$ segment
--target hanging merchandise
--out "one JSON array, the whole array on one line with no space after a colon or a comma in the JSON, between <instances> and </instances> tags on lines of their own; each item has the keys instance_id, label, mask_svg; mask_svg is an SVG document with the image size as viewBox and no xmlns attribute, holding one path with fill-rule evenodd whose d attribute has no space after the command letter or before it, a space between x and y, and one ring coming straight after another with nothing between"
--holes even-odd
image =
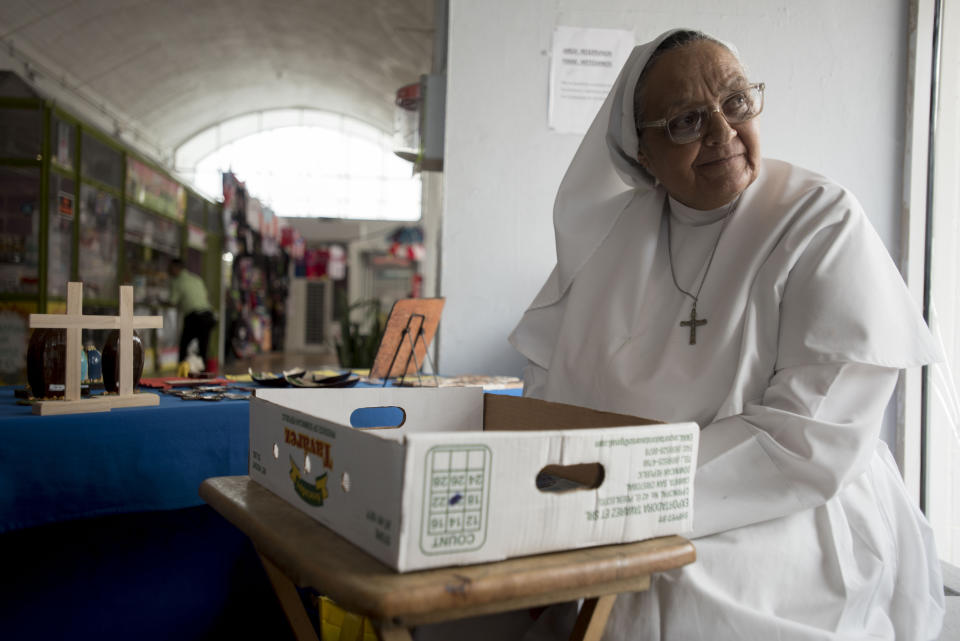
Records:
<instances>
[{"instance_id":1,"label":"hanging merchandise","mask_svg":"<svg viewBox=\"0 0 960 641\"><path fill-rule=\"evenodd\" d=\"M330 279L336 281L342 280L346 278L347 257L346 252L342 246L336 245L331 245L329 249L329 257L327 267L327 272Z\"/></svg>"},{"instance_id":2,"label":"hanging merchandise","mask_svg":"<svg viewBox=\"0 0 960 641\"><path fill-rule=\"evenodd\" d=\"M307 251L305 241L298 231L293 227L284 225L279 228L280 240L280 246L289 256L293 263L294 272L296 277L306 277L307 273L305 255Z\"/></svg>"},{"instance_id":3,"label":"hanging merchandise","mask_svg":"<svg viewBox=\"0 0 960 641\"><path fill-rule=\"evenodd\" d=\"M319 278L327 276L328 263L330 255L328 249L312 249L307 251L305 256L306 278Z\"/></svg>"},{"instance_id":4,"label":"hanging merchandise","mask_svg":"<svg viewBox=\"0 0 960 641\"><path fill-rule=\"evenodd\" d=\"M302 259L306 248L304 239L300 234L297 229L289 226L282 226L280 229L280 246L287 251L291 258L298 260Z\"/></svg>"},{"instance_id":5,"label":"hanging merchandise","mask_svg":"<svg viewBox=\"0 0 960 641\"><path fill-rule=\"evenodd\" d=\"M420 226L400 226L387 237L391 244L390 248L390 252L394 257L407 259L418 262L423 260L426 255L423 230Z\"/></svg>"},{"instance_id":6,"label":"hanging merchandise","mask_svg":"<svg viewBox=\"0 0 960 641\"><path fill-rule=\"evenodd\" d=\"M230 222L225 236L232 241L235 252L227 310L227 329L228 359L242 359L256 353L282 349L286 322L285 311L289 287L289 261L288 244L297 248L303 256L302 238L293 231L282 234L278 219L271 209L249 194L244 184L233 173L224 173L224 218Z\"/></svg>"}]
</instances>

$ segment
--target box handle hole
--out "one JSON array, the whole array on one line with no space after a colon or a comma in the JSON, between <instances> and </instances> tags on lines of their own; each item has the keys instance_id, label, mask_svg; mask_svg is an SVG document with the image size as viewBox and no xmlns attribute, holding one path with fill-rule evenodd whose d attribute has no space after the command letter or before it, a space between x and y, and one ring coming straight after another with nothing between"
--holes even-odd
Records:
<instances>
[{"instance_id":1,"label":"box handle hole","mask_svg":"<svg viewBox=\"0 0 960 641\"><path fill-rule=\"evenodd\" d=\"M539 491L553 493L595 489L601 486L604 480L605 474L603 466L598 463L584 463L564 466L558 465L547 465L538 472L536 479L536 486Z\"/></svg>"},{"instance_id":2,"label":"box handle hole","mask_svg":"<svg viewBox=\"0 0 960 641\"><path fill-rule=\"evenodd\" d=\"M405 411L401 408L396 406L385 406L383 407L372 407L358 408L351 413L350 420L351 426L355 428L396 428L402 426L406 419Z\"/></svg>"}]
</instances>

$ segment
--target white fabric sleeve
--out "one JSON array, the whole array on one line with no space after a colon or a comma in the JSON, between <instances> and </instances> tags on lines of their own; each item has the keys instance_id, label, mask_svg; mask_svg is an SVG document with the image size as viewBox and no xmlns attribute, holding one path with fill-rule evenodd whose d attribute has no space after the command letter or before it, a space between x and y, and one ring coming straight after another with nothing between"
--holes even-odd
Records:
<instances>
[{"instance_id":1,"label":"white fabric sleeve","mask_svg":"<svg viewBox=\"0 0 960 641\"><path fill-rule=\"evenodd\" d=\"M832 363L785 368L774 375L760 402L747 404L742 414L725 418L710 424L701 431L698 468L695 480L693 537L703 536L775 518L823 504L842 489L845 484L865 470L878 440L883 414L898 377L898 369L854 363Z\"/></svg>"},{"instance_id":2,"label":"white fabric sleeve","mask_svg":"<svg viewBox=\"0 0 960 641\"><path fill-rule=\"evenodd\" d=\"M777 368L785 368L824 362L856 362L894 368L912 367L942 360L943 356L931 336L918 307L888 251L852 194L844 192L833 207L824 205L824 214L803 219L793 226L778 247L784 254L781 274L788 274L778 317Z\"/></svg>"}]
</instances>

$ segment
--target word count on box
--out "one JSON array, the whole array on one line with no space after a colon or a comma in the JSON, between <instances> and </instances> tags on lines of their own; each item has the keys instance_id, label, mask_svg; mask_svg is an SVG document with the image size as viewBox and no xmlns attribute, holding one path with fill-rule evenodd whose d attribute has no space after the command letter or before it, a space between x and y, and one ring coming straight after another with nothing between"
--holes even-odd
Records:
<instances>
[{"instance_id":1,"label":"word count on box","mask_svg":"<svg viewBox=\"0 0 960 641\"><path fill-rule=\"evenodd\" d=\"M346 389L261 389L250 402L250 478L384 563L401 572L444 566L471 564L545 552L633 541L691 531L693 520L693 486L699 430L695 423L657 424L649 420L525 398L484 394L481 388L354 388ZM358 410L388 410L403 417L382 428L352 427L351 418ZM574 482L585 468L602 470L594 484ZM561 482L537 483L545 469L560 470Z\"/></svg>"}]
</instances>

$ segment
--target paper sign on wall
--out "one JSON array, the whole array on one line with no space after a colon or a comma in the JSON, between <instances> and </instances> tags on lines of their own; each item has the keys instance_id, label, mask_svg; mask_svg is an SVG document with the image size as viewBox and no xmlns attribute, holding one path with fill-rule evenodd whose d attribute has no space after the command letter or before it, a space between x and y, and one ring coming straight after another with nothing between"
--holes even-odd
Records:
<instances>
[{"instance_id":1,"label":"paper sign on wall","mask_svg":"<svg viewBox=\"0 0 960 641\"><path fill-rule=\"evenodd\" d=\"M555 28L551 64L548 125L559 133L585 134L635 44L634 32L625 30L561 27Z\"/></svg>"}]
</instances>

